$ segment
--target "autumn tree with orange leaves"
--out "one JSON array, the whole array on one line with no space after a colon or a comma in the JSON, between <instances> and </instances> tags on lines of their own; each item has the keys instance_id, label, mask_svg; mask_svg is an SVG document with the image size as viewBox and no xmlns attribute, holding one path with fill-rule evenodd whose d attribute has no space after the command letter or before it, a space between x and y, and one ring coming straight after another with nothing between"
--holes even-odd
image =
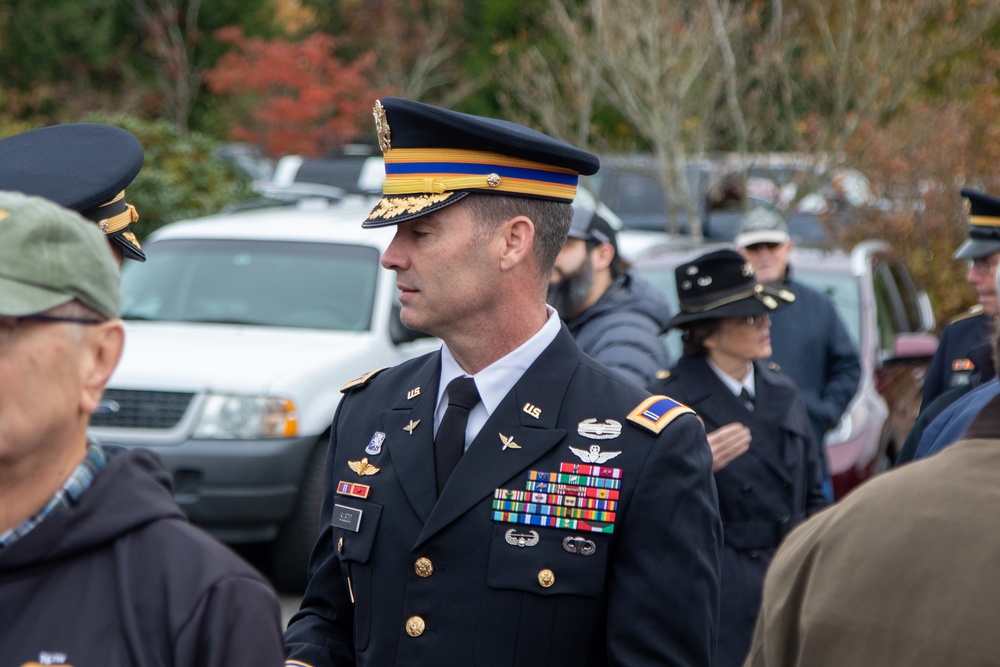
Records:
<instances>
[{"instance_id":1,"label":"autumn tree with orange leaves","mask_svg":"<svg viewBox=\"0 0 1000 667\"><path fill-rule=\"evenodd\" d=\"M233 50L223 55L204 76L210 92L237 100L242 118L234 118L231 128L231 139L261 145L268 154L276 156L284 154L320 155L358 138L368 126L368 119L373 102L382 93L374 88L370 77L376 54L369 52L348 63L336 56L337 38L316 32L299 42L248 37L238 28L226 28L216 33L219 40L233 45Z\"/></svg>"}]
</instances>

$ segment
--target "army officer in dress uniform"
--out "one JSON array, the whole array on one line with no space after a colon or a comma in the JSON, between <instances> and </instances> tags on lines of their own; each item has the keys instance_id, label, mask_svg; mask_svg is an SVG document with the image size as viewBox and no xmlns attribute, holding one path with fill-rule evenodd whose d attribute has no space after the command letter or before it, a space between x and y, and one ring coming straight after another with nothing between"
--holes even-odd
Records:
<instances>
[{"instance_id":1,"label":"army officer in dress uniform","mask_svg":"<svg viewBox=\"0 0 1000 667\"><path fill-rule=\"evenodd\" d=\"M953 319L942 332L941 341L928 373L924 387L922 405L926 407L941 393L952 388L976 386L992 378L995 374L990 354L989 342L991 323L1000 313L994 278L1000 258L1000 198L964 188L961 193L965 199L969 217L969 237L955 253L955 258L967 260L969 264L967 280L976 291L979 304L966 313Z\"/></svg>"},{"instance_id":2,"label":"army officer in dress uniform","mask_svg":"<svg viewBox=\"0 0 1000 667\"><path fill-rule=\"evenodd\" d=\"M142 146L132 134L120 127L91 123L78 123L44 127L0 140L0 190L15 191L44 198L75 211L95 223L104 234L119 266L125 257L140 262L146 261L141 245L129 225L139 219L136 208L125 201L125 189L140 171L144 157Z\"/></svg>"},{"instance_id":3,"label":"army officer in dress uniform","mask_svg":"<svg viewBox=\"0 0 1000 667\"><path fill-rule=\"evenodd\" d=\"M717 667L740 666L749 648L766 569L781 539L798 523L826 505L814 431L794 383L764 360L771 356L769 313L792 302L793 294L756 283L750 263L733 250L720 250L702 256L675 269L680 310L669 326L682 328L683 356L667 377L652 384L651 391L668 393L692 407L703 420L712 449L725 539L722 558L722 596Z\"/></svg>"},{"instance_id":4,"label":"army officer in dress uniform","mask_svg":"<svg viewBox=\"0 0 1000 667\"><path fill-rule=\"evenodd\" d=\"M396 97L375 103L376 128L387 168L384 195L363 226L396 225L396 234L381 263L396 274L405 325L442 338L442 350L347 383L332 427L322 532L310 563L310 579L301 607L286 630L288 665L434 666L712 665L718 609L721 530L709 450L703 428L689 409L664 396L651 396L581 353L557 315L544 301L551 269L569 228L578 174L593 174L600 164L594 156L519 125L461 114Z\"/></svg>"}]
</instances>

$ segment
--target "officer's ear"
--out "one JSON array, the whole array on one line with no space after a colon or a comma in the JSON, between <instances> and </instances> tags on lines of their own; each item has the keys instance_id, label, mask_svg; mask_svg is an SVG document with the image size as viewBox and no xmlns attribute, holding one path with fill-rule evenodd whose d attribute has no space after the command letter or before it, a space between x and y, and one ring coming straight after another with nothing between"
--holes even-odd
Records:
<instances>
[{"instance_id":1,"label":"officer's ear","mask_svg":"<svg viewBox=\"0 0 1000 667\"><path fill-rule=\"evenodd\" d=\"M535 227L533 221L526 216L520 215L512 218L503 224L498 239L499 244L498 251L499 268L504 271L510 271L530 258L532 254L535 241Z\"/></svg>"},{"instance_id":2,"label":"officer's ear","mask_svg":"<svg viewBox=\"0 0 1000 667\"><path fill-rule=\"evenodd\" d=\"M615 257L615 248L609 243L601 243L593 248L590 252L591 260L595 271L602 271L609 268Z\"/></svg>"}]
</instances>

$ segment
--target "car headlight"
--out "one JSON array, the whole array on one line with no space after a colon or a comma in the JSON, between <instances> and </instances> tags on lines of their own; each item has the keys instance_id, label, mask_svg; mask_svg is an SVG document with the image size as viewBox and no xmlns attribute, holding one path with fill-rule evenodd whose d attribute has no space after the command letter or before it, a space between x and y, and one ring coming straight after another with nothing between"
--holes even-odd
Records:
<instances>
[{"instance_id":1,"label":"car headlight","mask_svg":"<svg viewBox=\"0 0 1000 667\"><path fill-rule=\"evenodd\" d=\"M298 435L298 417L294 402L286 398L213 394L206 398L199 421L194 434L194 438L217 439L256 439L292 437Z\"/></svg>"}]
</instances>

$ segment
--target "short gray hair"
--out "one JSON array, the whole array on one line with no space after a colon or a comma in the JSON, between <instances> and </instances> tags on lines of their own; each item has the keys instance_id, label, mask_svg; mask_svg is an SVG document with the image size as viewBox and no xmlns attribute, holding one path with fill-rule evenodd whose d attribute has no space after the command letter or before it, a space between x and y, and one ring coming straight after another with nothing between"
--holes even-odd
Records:
<instances>
[{"instance_id":1,"label":"short gray hair","mask_svg":"<svg viewBox=\"0 0 1000 667\"><path fill-rule=\"evenodd\" d=\"M478 226L477 233L485 235L495 230L497 225L516 216L523 215L532 220L535 230L534 253L539 272L547 283L556 259L566 240L573 215L572 205L568 203L508 195L471 193L460 202L468 206Z\"/></svg>"}]
</instances>

